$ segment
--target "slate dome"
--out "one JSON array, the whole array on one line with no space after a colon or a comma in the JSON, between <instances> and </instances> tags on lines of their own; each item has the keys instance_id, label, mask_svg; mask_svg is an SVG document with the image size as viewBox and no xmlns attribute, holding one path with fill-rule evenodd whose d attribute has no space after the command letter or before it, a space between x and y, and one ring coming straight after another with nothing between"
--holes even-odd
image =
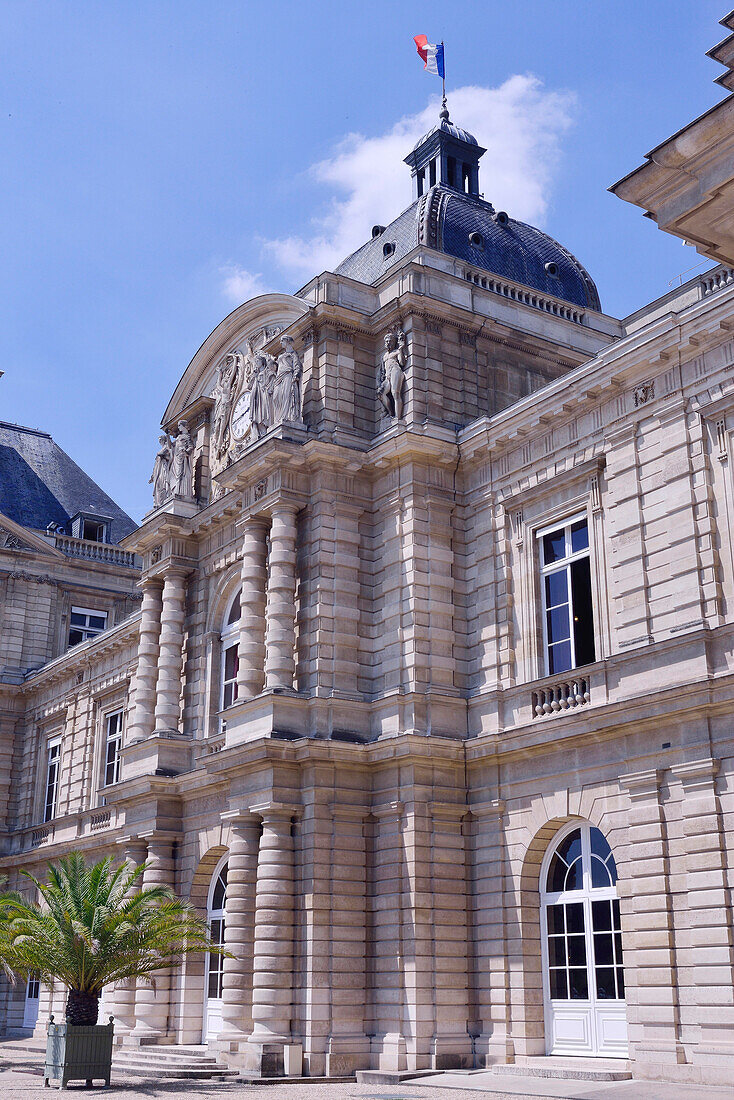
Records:
<instances>
[{"instance_id":1,"label":"slate dome","mask_svg":"<svg viewBox=\"0 0 734 1100\"><path fill-rule=\"evenodd\" d=\"M336 267L337 273L371 285L420 244L444 253L501 278L505 278L584 309L601 310L597 287L586 269L570 251L541 230L499 211L479 193L479 160L485 151L475 137L451 121L444 101L438 123L422 137L404 161L411 167L414 187L414 202L386 227L375 226L372 238Z\"/></svg>"}]
</instances>

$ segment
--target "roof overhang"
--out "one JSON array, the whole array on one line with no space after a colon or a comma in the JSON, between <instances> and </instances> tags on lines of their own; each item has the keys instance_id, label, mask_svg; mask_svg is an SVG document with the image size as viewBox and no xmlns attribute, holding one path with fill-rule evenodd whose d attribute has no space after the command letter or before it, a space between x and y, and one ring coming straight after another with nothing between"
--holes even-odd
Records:
<instances>
[{"instance_id":1,"label":"roof overhang","mask_svg":"<svg viewBox=\"0 0 734 1100\"><path fill-rule=\"evenodd\" d=\"M726 264L734 264L734 94L721 102L646 155L646 162L608 189L618 197L642 208L662 229L694 245L700 254Z\"/></svg>"}]
</instances>

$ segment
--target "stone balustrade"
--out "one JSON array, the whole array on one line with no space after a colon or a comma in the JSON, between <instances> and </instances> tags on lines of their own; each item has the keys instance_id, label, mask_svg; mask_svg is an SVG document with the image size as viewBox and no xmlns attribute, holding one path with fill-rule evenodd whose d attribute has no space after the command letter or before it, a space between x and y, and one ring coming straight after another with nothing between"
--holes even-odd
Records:
<instances>
[{"instance_id":1,"label":"stone balustrade","mask_svg":"<svg viewBox=\"0 0 734 1100\"><path fill-rule=\"evenodd\" d=\"M561 681L538 690L532 692L532 708L533 718L540 718L570 710L589 703L591 699L589 681L584 676Z\"/></svg>"},{"instance_id":2,"label":"stone balustrade","mask_svg":"<svg viewBox=\"0 0 734 1100\"><path fill-rule=\"evenodd\" d=\"M136 553L122 549L116 545L78 538L68 535L56 533L54 537L56 549L69 556L136 569L140 568Z\"/></svg>"}]
</instances>

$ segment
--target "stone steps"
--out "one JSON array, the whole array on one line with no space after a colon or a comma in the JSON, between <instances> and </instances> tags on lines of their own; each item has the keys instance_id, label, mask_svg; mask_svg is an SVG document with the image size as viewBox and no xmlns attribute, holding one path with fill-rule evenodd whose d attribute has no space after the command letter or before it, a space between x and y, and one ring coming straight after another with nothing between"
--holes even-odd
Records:
<instances>
[{"instance_id":1,"label":"stone steps","mask_svg":"<svg viewBox=\"0 0 734 1100\"><path fill-rule=\"evenodd\" d=\"M499 1075L602 1082L630 1080L632 1076L627 1062L622 1059L603 1059L565 1058L550 1056L521 1062L493 1065L492 1070L493 1074Z\"/></svg>"},{"instance_id":2,"label":"stone steps","mask_svg":"<svg viewBox=\"0 0 734 1100\"><path fill-rule=\"evenodd\" d=\"M142 1046L134 1049L123 1047L113 1053L113 1071L127 1075L150 1079L173 1080L177 1079L194 1080L220 1080L234 1079L238 1077L237 1071L217 1062L216 1058L201 1050L187 1048Z\"/></svg>"}]
</instances>

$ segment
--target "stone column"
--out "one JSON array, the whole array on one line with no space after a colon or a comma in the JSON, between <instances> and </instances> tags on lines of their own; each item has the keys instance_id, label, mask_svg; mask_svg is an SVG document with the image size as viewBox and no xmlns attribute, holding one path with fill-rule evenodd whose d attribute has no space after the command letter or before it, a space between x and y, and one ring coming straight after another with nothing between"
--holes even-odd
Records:
<instances>
[{"instance_id":1,"label":"stone column","mask_svg":"<svg viewBox=\"0 0 734 1100\"><path fill-rule=\"evenodd\" d=\"M181 685L183 666L183 629L185 617L186 583L186 571L173 567L165 573L162 600L160 646L156 692L155 731L179 731Z\"/></svg>"},{"instance_id":2,"label":"stone column","mask_svg":"<svg viewBox=\"0 0 734 1100\"><path fill-rule=\"evenodd\" d=\"M295 672L295 612L296 506L279 503L273 510L272 517L269 576L267 589L265 683L266 689L293 689Z\"/></svg>"},{"instance_id":3,"label":"stone column","mask_svg":"<svg viewBox=\"0 0 734 1100\"><path fill-rule=\"evenodd\" d=\"M267 526L264 520L252 517L246 523L243 543L240 634L238 653L239 664L238 677L238 698L242 700L255 697L263 690L265 650L264 636L265 630L266 559L267 555Z\"/></svg>"},{"instance_id":4,"label":"stone column","mask_svg":"<svg viewBox=\"0 0 734 1100\"><path fill-rule=\"evenodd\" d=\"M162 591L161 581L156 578L149 578L142 582L143 596L138 651L138 661L132 690L133 704L127 730L126 743L131 743L142 740L151 735L155 725L156 684L158 676L159 638L161 629Z\"/></svg>"},{"instance_id":5,"label":"stone column","mask_svg":"<svg viewBox=\"0 0 734 1100\"><path fill-rule=\"evenodd\" d=\"M250 815L236 816L224 814L222 819L231 821L232 832L229 849L226 898L224 947L232 955L224 958L222 1002L223 1029L218 1038L219 1044L229 1044L229 1051L237 1050L237 1044L247 1038L252 1030L252 1004L255 895L260 835L260 823Z\"/></svg>"},{"instance_id":6,"label":"stone column","mask_svg":"<svg viewBox=\"0 0 734 1100\"><path fill-rule=\"evenodd\" d=\"M693 1048L695 1061L702 1066L707 1062L709 1075L702 1081L723 1079L734 1070L734 934L722 816L716 781L719 763L709 757L672 766L670 770L681 785L681 810L684 835L677 870L683 869L679 879L685 883L685 906L678 917L677 944L681 1029L687 1045Z\"/></svg>"},{"instance_id":7,"label":"stone column","mask_svg":"<svg viewBox=\"0 0 734 1100\"><path fill-rule=\"evenodd\" d=\"M115 1017L115 1033L118 1038L130 1033L135 1025L136 979L126 979L115 988L111 998L109 1010ZM131 869L143 863L147 857L147 846L144 840L128 837L123 842L123 855L125 861ZM132 888L132 892L139 892L141 885L141 878L139 877Z\"/></svg>"},{"instance_id":8,"label":"stone column","mask_svg":"<svg viewBox=\"0 0 734 1100\"><path fill-rule=\"evenodd\" d=\"M261 812L263 826L258 857L253 965L252 1044L261 1051L258 1061L261 1072L283 1072L283 1045L290 1043L293 993L294 852L291 825L294 810L289 807L271 806Z\"/></svg>"},{"instance_id":9,"label":"stone column","mask_svg":"<svg viewBox=\"0 0 734 1100\"><path fill-rule=\"evenodd\" d=\"M643 1077L656 1079L670 1073L670 1065L686 1061L680 1035L680 1017L678 997L678 979L674 941L673 910L669 869L669 851L666 819L660 796L660 771L651 770L620 776L620 785L629 793L630 807L627 819L629 844L627 861L620 869L618 884L622 922L625 986L630 1054L636 1073Z\"/></svg>"},{"instance_id":10,"label":"stone column","mask_svg":"<svg viewBox=\"0 0 734 1100\"><path fill-rule=\"evenodd\" d=\"M152 981L139 980L136 987L135 1006L136 1023L131 1035L132 1040L142 1043L166 1042L170 1005L171 971L165 970L151 974ZM153 836L148 842L147 866L142 879L142 887L158 885L173 886L175 865L172 840Z\"/></svg>"}]
</instances>

